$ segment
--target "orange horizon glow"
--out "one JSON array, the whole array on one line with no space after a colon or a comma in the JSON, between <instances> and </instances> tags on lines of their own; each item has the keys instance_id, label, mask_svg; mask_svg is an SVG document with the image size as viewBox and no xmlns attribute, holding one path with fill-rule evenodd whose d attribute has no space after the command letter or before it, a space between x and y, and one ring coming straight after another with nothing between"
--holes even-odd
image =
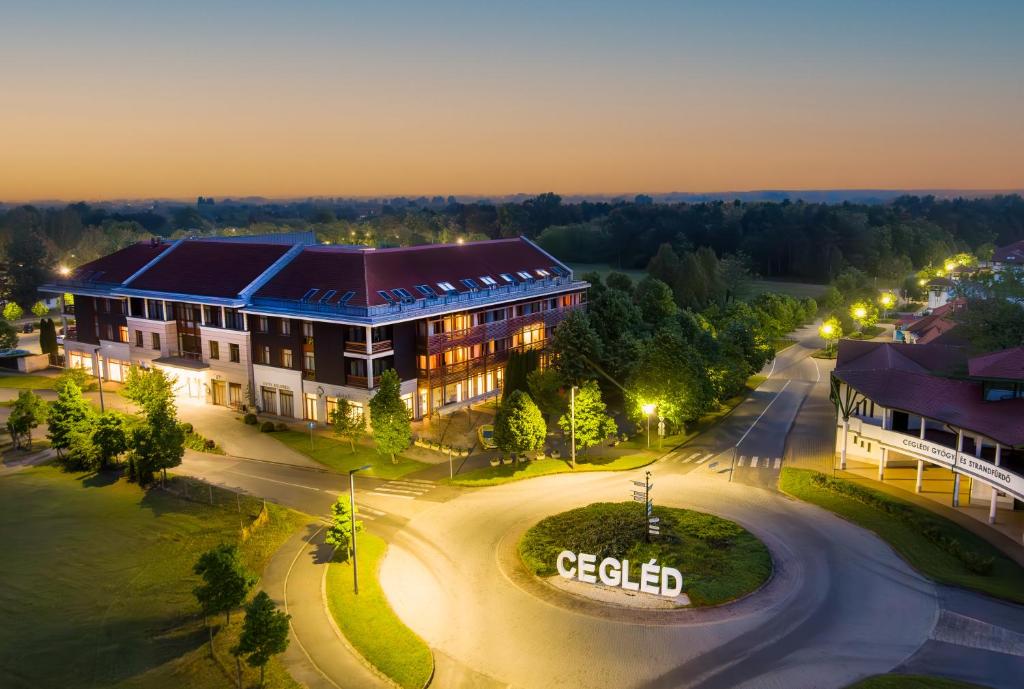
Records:
<instances>
[{"instance_id":1,"label":"orange horizon glow","mask_svg":"<svg viewBox=\"0 0 1024 689\"><path fill-rule=\"evenodd\" d=\"M48 15L18 6L9 19L21 30L0 46L0 60L11 66L0 99L0 201L264 196L268 198L495 195L555 191L563 195L830 189L1013 190L1024 188L1024 99L1019 86L1020 42L995 38L1013 27L1021 8L1006 2L986 13L955 7L927 14L893 8L883 21L866 10L785 3L769 7L651 7L640 13L626 3L531 11L443 1L438 7L358 8L323 3L269 4L239 15L227 7L183 0L184 8L86 7L72 2Z\"/></svg>"}]
</instances>

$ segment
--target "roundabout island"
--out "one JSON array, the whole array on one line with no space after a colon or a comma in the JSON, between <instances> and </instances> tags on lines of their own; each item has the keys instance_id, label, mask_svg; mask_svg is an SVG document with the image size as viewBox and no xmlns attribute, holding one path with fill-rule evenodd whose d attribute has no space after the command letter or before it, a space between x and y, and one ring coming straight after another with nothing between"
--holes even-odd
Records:
<instances>
[{"instance_id":1,"label":"roundabout island","mask_svg":"<svg viewBox=\"0 0 1024 689\"><path fill-rule=\"evenodd\" d=\"M524 533L517 549L526 568L555 588L570 594L623 607L665 609L719 605L740 598L760 588L772 573L771 557L766 547L746 529L731 521L702 512L670 507L653 507L651 520L659 526L657 534L650 533L643 505L633 502L596 503L547 517Z\"/></svg>"}]
</instances>

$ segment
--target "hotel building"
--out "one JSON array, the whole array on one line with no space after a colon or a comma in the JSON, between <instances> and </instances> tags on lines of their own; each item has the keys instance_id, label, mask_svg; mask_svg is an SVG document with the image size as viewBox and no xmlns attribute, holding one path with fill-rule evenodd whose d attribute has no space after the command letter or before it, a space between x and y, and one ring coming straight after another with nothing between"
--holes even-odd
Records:
<instances>
[{"instance_id":1,"label":"hotel building","mask_svg":"<svg viewBox=\"0 0 1024 689\"><path fill-rule=\"evenodd\" d=\"M182 400L238 408L248 406L281 417L326 422L337 399L346 398L361 410L372 396L383 371L393 368L401 380L401 395L415 417L494 396L501 388L505 363L512 352L544 347L554 327L573 310L584 306L587 283L574 279L572 270L525 238L456 244L377 249L369 247L316 245L311 233L139 243L80 267L71 276L41 288L46 292L73 295L65 310L75 316L76 328L64 341L66 365L100 372L106 380L122 381L130 364L162 368L176 378L176 392Z\"/></svg>"}]
</instances>

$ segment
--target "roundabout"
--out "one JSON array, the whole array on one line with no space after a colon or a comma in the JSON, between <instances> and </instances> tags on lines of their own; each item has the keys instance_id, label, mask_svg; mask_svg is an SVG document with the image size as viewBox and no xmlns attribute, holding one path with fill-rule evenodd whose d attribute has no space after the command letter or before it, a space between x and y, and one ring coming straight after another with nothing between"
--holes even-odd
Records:
<instances>
[{"instance_id":1,"label":"roundabout","mask_svg":"<svg viewBox=\"0 0 1024 689\"><path fill-rule=\"evenodd\" d=\"M620 502L641 472L585 476L556 476L475 491L422 511L394 534L380 571L381 585L398 616L436 651L438 686L458 686L460 677L475 678L463 686L486 686L485 678L516 687L734 687L739 686L842 687L865 675L887 671L909 657L929 637L938 609L934 586L913 571L883 543L867 533L819 509L763 490L743 489L714 477L656 472L658 505L713 514L736 524L764 544L772 558L771 578L752 586L729 582L737 600L719 605L662 608L630 607L569 593L546 582L527 569L518 550L523 535L548 517L596 502Z\"/></svg>"}]
</instances>

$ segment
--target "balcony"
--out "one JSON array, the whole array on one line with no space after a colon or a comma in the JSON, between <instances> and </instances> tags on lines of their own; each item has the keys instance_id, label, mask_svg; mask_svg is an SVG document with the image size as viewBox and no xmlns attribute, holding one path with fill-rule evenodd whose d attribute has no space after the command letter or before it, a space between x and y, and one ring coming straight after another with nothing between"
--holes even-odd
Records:
<instances>
[{"instance_id":1,"label":"balcony","mask_svg":"<svg viewBox=\"0 0 1024 689\"><path fill-rule=\"evenodd\" d=\"M345 351L358 354L367 354L367 347L365 341L345 341ZM376 341L371 344L370 353L374 354L392 350L393 346L392 340L384 340Z\"/></svg>"},{"instance_id":2,"label":"balcony","mask_svg":"<svg viewBox=\"0 0 1024 689\"><path fill-rule=\"evenodd\" d=\"M367 389L372 389L378 386L380 382L380 376L373 377L372 381L372 385L369 385L369 379L364 376L358 376L350 374L346 376L346 386Z\"/></svg>"},{"instance_id":3,"label":"balcony","mask_svg":"<svg viewBox=\"0 0 1024 689\"><path fill-rule=\"evenodd\" d=\"M525 328L534 325L543 324L548 328L553 328L568 316L574 309L581 308L582 303L494 322L486 323L456 331L431 335L427 339L428 352L432 354L439 353L453 346L470 346L492 340L510 337Z\"/></svg>"}]
</instances>

